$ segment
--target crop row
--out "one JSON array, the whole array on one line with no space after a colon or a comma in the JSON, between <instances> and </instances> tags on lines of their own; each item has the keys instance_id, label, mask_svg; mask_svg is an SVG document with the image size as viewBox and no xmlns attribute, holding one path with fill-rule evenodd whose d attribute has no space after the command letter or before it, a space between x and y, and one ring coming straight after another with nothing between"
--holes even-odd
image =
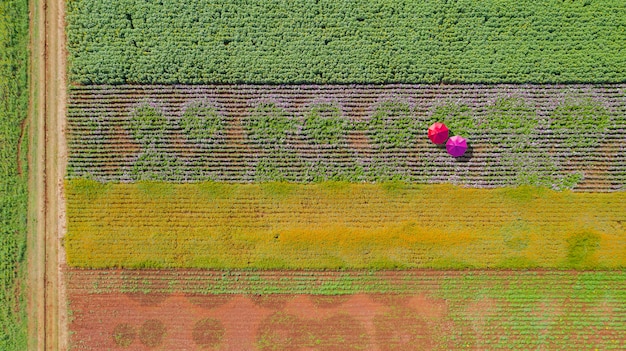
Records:
<instances>
[{"instance_id":1,"label":"crop row","mask_svg":"<svg viewBox=\"0 0 626 351\"><path fill-rule=\"evenodd\" d=\"M27 327L25 289L24 283L25 279L26 224L28 195L27 156L29 140L28 127L25 122L29 105L28 74L29 21L28 0L15 0L11 1L0 1L0 350L27 350Z\"/></svg>"},{"instance_id":2,"label":"crop row","mask_svg":"<svg viewBox=\"0 0 626 351\"><path fill-rule=\"evenodd\" d=\"M208 183L177 184L162 182L114 183L102 184L92 180L67 180L67 234L65 241L68 265L76 267L95 268L115 267L136 268L305 269L466 268L530 268L619 269L626 266L624 234L626 192L584 193L560 192L532 187L485 189L472 189L443 185L420 185L398 182L371 184L328 182L309 184L275 183L248 184Z\"/></svg>"},{"instance_id":3,"label":"crop row","mask_svg":"<svg viewBox=\"0 0 626 351\"><path fill-rule=\"evenodd\" d=\"M68 292L73 295L118 294L145 294L168 295L173 294L204 295L235 294L260 295L292 294L339 295L364 293L397 296L426 293L438 298L456 297L461 299L479 296L489 299L498 299L514 305L551 299L563 299L568 298L586 302L604 299L622 301L626 298L626 291L623 287L626 277L625 271L611 271L581 272L544 270L536 271L528 270L518 271L496 270L450 270L354 271L347 270L337 271L296 270L288 271L262 270L258 271L245 270L161 269L126 270L122 269L85 269L67 268Z\"/></svg>"},{"instance_id":4,"label":"crop row","mask_svg":"<svg viewBox=\"0 0 626 351\"><path fill-rule=\"evenodd\" d=\"M76 0L67 3L67 22L70 80L82 84L147 84L270 83L559 83L625 82L626 58L622 50L626 35L626 11L621 0L557 1L552 0L458 1L434 0L414 2L395 0L360 1L346 0L299 1L261 0L205 0L192 2L175 0L155 4L137 0L110 1L92 0Z\"/></svg>"},{"instance_id":5,"label":"crop row","mask_svg":"<svg viewBox=\"0 0 626 351\"><path fill-rule=\"evenodd\" d=\"M626 165L623 139L626 128L626 87L621 85L593 86L588 85L570 86L418 86L402 85L380 86L263 86L235 85L231 86L124 86L75 87L70 94L68 178L88 177L103 181L161 180L182 182L214 180L236 182L283 180L302 182L329 180L378 181L393 179L427 183L447 182L482 187L528 184L599 191L622 190L626 181ZM425 130L434 121L443 121L456 133L469 138L471 148L466 156L455 160L427 140Z\"/></svg>"}]
</instances>

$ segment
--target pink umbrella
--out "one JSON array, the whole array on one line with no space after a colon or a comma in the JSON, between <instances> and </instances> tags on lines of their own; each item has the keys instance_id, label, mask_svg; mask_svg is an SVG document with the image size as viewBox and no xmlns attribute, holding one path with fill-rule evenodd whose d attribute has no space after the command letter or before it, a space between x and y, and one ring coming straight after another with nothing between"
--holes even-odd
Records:
<instances>
[{"instance_id":1,"label":"pink umbrella","mask_svg":"<svg viewBox=\"0 0 626 351\"><path fill-rule=\"evenodd\" d=\"M443 123L437 122L433 124L428 128L428 136L431 141L436 144L441 144L445 143L448 138L449 133L449 129Z\"/></svg>"},{"instance_id":2,"label":"pink umbrella","mask_svg":"<svg viewBox=\"0 0 626 351\"><path fill-rule=\"evenodd\" d=\"M448 139L446 144L446 148L449 154L455 157L459 157L463 155L468 148L466 139L460 136L453 136Z\"/></svg>"}]
</instances>

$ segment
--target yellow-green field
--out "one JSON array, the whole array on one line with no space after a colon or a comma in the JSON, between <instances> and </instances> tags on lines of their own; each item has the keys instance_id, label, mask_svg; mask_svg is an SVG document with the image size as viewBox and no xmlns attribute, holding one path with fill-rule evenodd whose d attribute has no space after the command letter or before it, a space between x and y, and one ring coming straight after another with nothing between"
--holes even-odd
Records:
<instances>
[{"instance_id":1,"label":"yellow-green field","mask_svg":"<svg viewBox=\"0 0 626 351\"><path fill-rule=\"evenodd\" d=\"M533 187L482 189L463 188L446 185L418 185L395 182L375 184L332 182L309 184L275 183L245 184L208 183L177 184L154 182L127 184L103 184L87 180L71 180L66 182L68 230L65 244L69 266L97 268L105 267L298 269L491 268L621 269L626 268L626 193L587 193L559 192Z\"/></svg>"}]
</instances>

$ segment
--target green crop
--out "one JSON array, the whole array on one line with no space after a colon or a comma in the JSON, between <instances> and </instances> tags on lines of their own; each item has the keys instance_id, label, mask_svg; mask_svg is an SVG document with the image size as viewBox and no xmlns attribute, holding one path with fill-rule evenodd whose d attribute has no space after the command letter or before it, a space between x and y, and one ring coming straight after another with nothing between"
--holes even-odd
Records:
<instances>
[{"instance_id":1,"label":"green crop","mask_svg":"<svg viewBox=\"0 0 626 351\"><path fill-rule=\"evenodd\" d=\"M374 113L369 121L369 135L376 146L381 149L390 148L407 148L412 146L415 142L417 131L416 124L411 111L410 107L407 103L399 101L385 101L378 105Z\"/></svg>"},{"instance_id":2,"label":"green crop","mask_svg":"<svg viewBox=\"0 0 626 351\"><path fill-rule=\"evenodd\" d=\"M157 108L148 104L143 104L132 110L129 128L133 137L144 146L153 144L161 139L167 127L167 121L162 112Z\"/></svg>"},{"instance_id":3,"label":"green crop","mask_svg":"<svg viewBox=\"0 0 626 351\"><path fill-rule=\"evenodd\" d=\"M436 122L444 123L450 130L449 136L460 135L467 137L472 134L476 133L476 122L471 108L466 105L452 102L446 102L442 104L434 107L432 113L428 118L421 126L420 130L426 130L431 125Z\"/></svg>"},{"instance_id":4,"label":"green crop","mask_svg":"<svg viewBox=\"0 0 626 351\"><path fill-rule=\"evenodd\" d=\"M250 118L246 119L244 125L248 133L249 138L260 145L269 145L277 147L279 144L284 143L287 137L294 129L294 121L287 111L279 107L274 103L269 102L259 104L251 113Z\"/></svg>"},{"instance_id":5,"label":"green crop","mask_svg":"<svg viewBox=\"0 0 626 351\"><path fill-rule=\"evenodd\" d=\"M461 0L457 1L437 0L416 1L396 0L294 0L219 0L146 2L141 0L73 0L67 2L68 44L71 81L84 84L160 83L360 83L402 82L407 83L495 83L502 82L517 83L626 82L626 58L623 49L626 38L626 10L622 0L569 1L551 0Z\"/></svg>"},{"instance_id":6,"label":"green crop","mask_svg":"<svg viewBox=\"0 0 626 351\"><path fill-rule=\"evenodd\" d=\"M180 126L189 139L197 143L210 142L215 140L223 129L225 124L222 116L219 115L215 107L206 101L197 101L190 104L186 109L180 121Z\"/></svg>"},{"instance_id":7,"label":"green crop","mask_svg":"<svg viewBox=\"0 0 626 351\"><path fill-rule=\"evenodd\" d=\"M26 154L28 147L28 125L23 122L27 116L28 104L28 20L28 2L24 0L2 0L0 4L0 350L27 350L27 327L26 302L23 295L25 275L24 257L26 249L27 185L27 163Z\"/></svg>"},{"instance_id":8,"label":"green crop","mask_svg":"<svg viewBox=\"0 0 626 351\"><path fill-rule=\"evenodd\" d=\"M345 142L345 138L349 122L346 118L342 116L340 108L331 104L318 104L311 107L305 118L303 130L307 136L318 144L327 145L336 145L340 143Z\"/></svg>"},{"instance_id":9,"label":"green crop","mask_svg":"<svg viewBox=\"0 0 626 351\"><path fill-rule=\"evenodd\" d=\"M551 115L552 119L551 124L554 131L563 137L563 144L568 147L572 148L576 151L582 151L586 148L597 146L599 142L608 129L610 120L610 115L606 108L596 101L589 99L583 99L579 101L572 101L571 99L565 101L556 108ZM599 138L590 138L585 134L579 131L591 131L601 134Z\"/></svg>"}]
</instances>

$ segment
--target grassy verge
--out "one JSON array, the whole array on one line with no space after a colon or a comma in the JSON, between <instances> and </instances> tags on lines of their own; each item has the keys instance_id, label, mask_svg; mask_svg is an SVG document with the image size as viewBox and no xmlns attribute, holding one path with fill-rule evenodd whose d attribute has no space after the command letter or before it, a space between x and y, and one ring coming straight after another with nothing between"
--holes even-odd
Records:
<instances>
[{"instance_id":1,"label":"grassy verge","mask_svg":"<svg viewBox=\"0 0 626 351\"><path fill-rule=\"evenodd\" d=\"M0 350L25 350L27 342L27 330L26 305L24 296L25 282L24 256L26 247L27 178L27 169L26 155L28 147L28 131L23 122L27 116L28 103L28 2L24 0L1 0L0 5Z\"/></svg>"},{"instance_id":2,"label":"grassy verge","mask_svg":"<svg viewBox=\"0 0 626 351\"><path fill-rule=\"evenodd\" d=\"M68 230L65 244L69 265L76 267L178 268L257 269L389 269L427 268L444 269L489 268L619 269L626 267L626 234L623 227L626 193L584 193L560 192L534 187L487 189L460 188L447 185L418 185L396 182L374 184L335 182L308 184L277 183L239 184L213 183L176 184L160 182L143 182L131 184L105 184L78 179L66 182Z\"/></svg>"},{"instance_id":3,"label":"grassy verge","mask_svg":"<svg viewBox=\"0 0 626 351\"><path fill-rule=\"evenodd\" d=\"M507 83L613 83L625 81L626 61L622 50L625 39L626 9L621 0L568 1L539 0L470 1L340 0L298 1L262 0L207 0L199 1L173 0L149 5L142 1L68 0L68 38L70 58L70 81L85 84L158 83L364 83L400 82L405 83Z\"/></svg>"}]
</instances>

